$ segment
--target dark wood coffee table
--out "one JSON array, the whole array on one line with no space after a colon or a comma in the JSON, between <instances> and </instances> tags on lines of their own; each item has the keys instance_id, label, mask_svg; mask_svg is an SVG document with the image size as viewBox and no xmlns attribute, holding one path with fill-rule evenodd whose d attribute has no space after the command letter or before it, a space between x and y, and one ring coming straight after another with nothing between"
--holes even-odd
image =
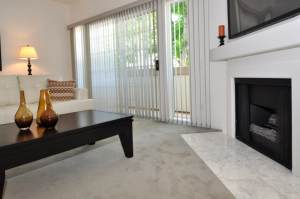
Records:
<instances>
[{"instance_id":1,"label":"dark wood coffee table","mask_svg":"<svg viewBox=\"0 0 300 199\"><path fill-rule=\"evenodd\" d=\"M9 169L63 152L88 144L94 144L95 142L112 136L119 135L120 140L126 157L129 158L133 157L133 145L132 128L133 116L92 110L85 111L61 115L60 115L58 123L55 129L46 130L45 128L37 127L35 119L32 124L29 131L20 131L15 123L0 125L0 198L2 198L5 178L5 170Z\"/></svg>"}]
</instances>

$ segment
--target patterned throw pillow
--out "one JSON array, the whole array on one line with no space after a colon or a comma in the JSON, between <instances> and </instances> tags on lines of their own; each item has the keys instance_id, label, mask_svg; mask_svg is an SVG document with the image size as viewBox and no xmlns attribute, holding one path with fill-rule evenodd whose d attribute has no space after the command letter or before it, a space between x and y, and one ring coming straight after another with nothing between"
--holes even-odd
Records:
<instances>
[{"instance_id":1,"label":"patterned throw pillow","mask_svg":"<svg viewBox=\"0 0 300 199\"><path fill-rule=\"evenodd\" d=\"M57 81L48 79L48 87L50 94L50 99L52 100L65 101L70 100L74 100L75 98L75 92L74 88L76 87L76 80L64 81Z\"/></svg>"}]
</instances>

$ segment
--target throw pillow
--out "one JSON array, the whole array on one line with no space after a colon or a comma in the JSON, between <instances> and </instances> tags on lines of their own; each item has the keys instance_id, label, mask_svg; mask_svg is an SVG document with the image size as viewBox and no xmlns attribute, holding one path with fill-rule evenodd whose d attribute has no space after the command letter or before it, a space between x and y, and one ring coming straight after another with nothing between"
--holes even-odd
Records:
<instances>
[{"instance_id":1,"label":"throw pillow","mask_svg":"<svg viewBox=\"0 0 300 199\"><path fill-rule=\"evenodd\" d=\"M57 81L48 79L48 87L50 94L50 99L53 100L61 101L74 100L75 98L75 94L76 80L64 81Z\"/></svg>"}]
</instances>

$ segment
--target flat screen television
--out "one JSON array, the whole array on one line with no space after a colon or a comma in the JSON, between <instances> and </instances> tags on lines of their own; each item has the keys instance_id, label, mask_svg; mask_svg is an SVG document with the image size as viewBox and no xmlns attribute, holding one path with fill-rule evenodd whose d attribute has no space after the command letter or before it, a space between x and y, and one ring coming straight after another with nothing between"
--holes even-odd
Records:
<instances>
[{"instance_id":1,"label":"flat screen television","mask_svg":"<svg viewBox=\"0 0 300 199\"><path fill-rule=\"evenodd\" d=\"M239 37L271 25L295 16L300 14L300 0L228 0L228 6L229 38L231 39Z\"/></svg>"}]
</instances>

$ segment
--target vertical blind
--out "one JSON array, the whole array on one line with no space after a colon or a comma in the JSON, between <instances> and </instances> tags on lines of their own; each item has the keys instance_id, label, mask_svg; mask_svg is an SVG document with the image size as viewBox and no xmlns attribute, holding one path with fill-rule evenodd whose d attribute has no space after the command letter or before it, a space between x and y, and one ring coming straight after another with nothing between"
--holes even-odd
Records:
<instances>
[{"instance_id":1,"label":"vertical blind","mask_svg":"<svg viewBox=\"0 0 300 199\"><path fill-rule=\"evenodd\" d=\"M86 52L86 45L85 40L86 42L85 31L85 27L86 26L82 25L74 28L73 32L74 34L73 39L74 37L74 53L76 76L77 82L77 86L80 88L88 88L88 82L87 84L88 79L87 74L88 76L87 67L87 62L88 56Z\"/></svg>"},{"instance_id":2,"label":"vertical blind","mask_svg":"<svg viewBox=\"0 0 300 199\"><path fill-rule=\"evenodd\" d=\"M190 124L190 93L189 70L189 52L188 45L189 47L188 34L188 1L174 1L166 6L166 12L170 19L166 18L170 24L167 29L168 34L168 40L170 40L171 46L169 48L172 53L172 61L171 59L172 66L171 70L168 69L171 78L173 77L172 84L173 82L172 96L169 97L172 98L171 115L173 119L168 120L174 123Z\"/></svg>"},{"instance_id":3,"label":"vertical blind","mask_svg":"<svg viewBox=\"0 0 300 199\"><path fill-rule=\"evenodd\" d=\"M155 69L155 62L158 58L157 37L156 12L157 3L154 1L112 15L96 21L80 26L74 27L74 41L75 65L78 82L78 87L85 87L89 89L94 100L96 109L106 111L131 114L137 117L151 118L155 119L159 117L159 104L157 92L159 85L158 73Z\"/></svg>"},{"instance_id":4,"label":"vertical blind","mask_svg":"<svg viewBox=\"0 0 300 199\"><path fill-rule=\"evenodd\" d=\"M88 88L91 96L95 101L96 109L106 111L131 114L136 117L151 118L171 123L184 124L211 128L210 101L210 77L209 54L208 0L157 0L123 11L84 25L78 26L73 29L75 63L78 86ZM159 71L155 71L155 62L159 58Z\"/></svg>"},{"instance_id":5,"label":"vertical blind","mask_svg":"<svg viewBox=\"0 0 300 199\"><path fill-rule=\"evenodd\" d=\"M206 127L211 128L210 103L210 79L209 56L209 46L208 7L208 0L187 0L187 17L188 29L187 33L188 41L188 68L189 74L188 83L189 94L187 95L182 91L183 85L187 86L182 77L183 70L182 67L183 57L180 57L184 49L180 48L176 48L176 46L185 44L185 38L176 39L178 33L177 29L181 30L180 25L174 18L180 17L180 12L186 12L180 9L183 1L179 0L158 0L159 57L160 61L164 66L160 71L160 83L161 81L160 99L161 105L160 109L162 114L161 118L163 121L175 123L186 123L195 126ZM189 95L190 113L190 118L182 111L177 111L179 106L184 108L183 99ZM172 78L180 73L181 78L174 79ZM174 70L178 61L180 69ZM178 85L180 85L180 89L172 89ZM179 58L176 54L179 53Z\"/></svg>"}]
</instances>

